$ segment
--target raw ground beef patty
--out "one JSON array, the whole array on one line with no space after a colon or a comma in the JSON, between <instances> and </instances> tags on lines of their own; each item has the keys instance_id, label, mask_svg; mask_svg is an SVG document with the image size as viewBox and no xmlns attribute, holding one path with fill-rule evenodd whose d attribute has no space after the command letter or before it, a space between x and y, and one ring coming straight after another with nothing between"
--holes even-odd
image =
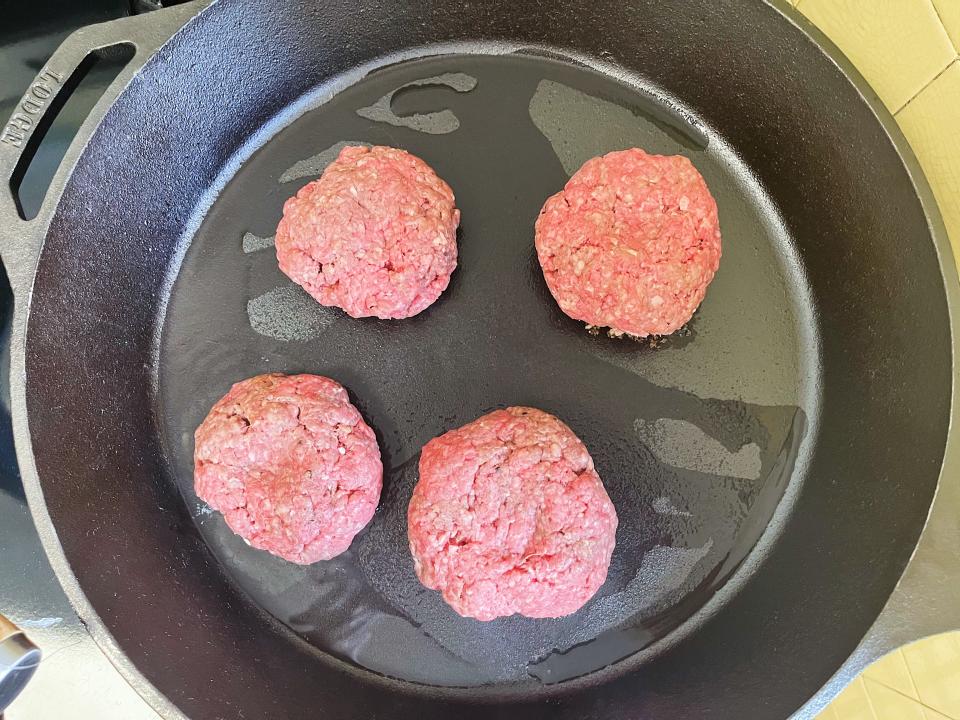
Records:
<instances>
[{"instance_id":1,"label":"raw ground beef patty","mask_svg":"<svg viewBox=\"0 0 960 720\"><path fill-rule=\"evenodd\" d=\"M516 613L531 617L559 617L576 611L592 597L605 580L615 542L617 516L585 446L563 422L546 412L526 407L512 407L489 414L428 442L421 452L418 481L408 508L408 534L416 572L424 586L441 591L443 597L458 614L486 621Z\"/></svg>"},{"instance_id":2,"label":"raw ground beef patty","mask_svg":"<svg viewBox=\"0 0 960 720\"><path fill-rule=\"evenodd\" d=\"M349 146L327 167L319 179L308 184L286 202L276 235L276 249L280 269L323 305L340 307L353 317L406 318L417 314L433 303L446 288L457 263L456 231L460 218L451 188L422 160L402 150L381 146L373 147Z\"/></svg>"},{"instance_id":3,"label":"raw ground beef patty","mask_svg":"<svg viewBox=\"0 0 960 720\"><path fill-rule=\"evenodd\" d=\"M382 485L382 467L379 448L374 434L339 383L321 376L265 374L236 383L215 405L195 433L195 491L213 509L221 512L230 528L253 546L296 563L307 564L337 556L348 548L354 536L370 521L378 504Z\"/></svg>"},{"instance_id":4,"label":"raw ground beef patty","mask_svg":"<svg viewBox=\"0 0 960 720\"><path fill-rule=\"evenodd\" d=\"M595 327L609 327L612 335L627 334L640 337L673 333L689 320L700 304L720 262L721 244L717 207L700 173L686 157L650 155L637 147L588 160L569 180L562 191L547 200L536 222L535 241L537 253L548 287L562 310L569 316Z\"/></svg>"}]
</instances>

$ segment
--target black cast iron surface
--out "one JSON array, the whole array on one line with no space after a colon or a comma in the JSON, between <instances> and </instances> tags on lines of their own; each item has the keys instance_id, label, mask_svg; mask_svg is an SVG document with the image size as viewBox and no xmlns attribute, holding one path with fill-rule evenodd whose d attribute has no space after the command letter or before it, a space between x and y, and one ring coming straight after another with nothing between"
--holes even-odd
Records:
<instances>
[{"instance_id":1,"label":"black cast iron surface","mask_svg":"<svg viewBox=\"0 0 960 720\"><path fill-rule=\"evenodd\" d=\"M44 661L28 686L3 715L5 720L30 720L68 716L106 720L139 720L158 717L114 668L80 622L51 569L30 516L16 464L10 415L9 359L13 298L4 274L0 278L0 579L0 611L19 625L44 651ZM129 4L121 0L91 0L80 4L69 0L40 0L27 4L4 4L4 20L0 25L0 123L5 122L45 61L70 32L79 27L128 15ZM21 199L28 208L38 208L48 181L84 117L66 108L33 162L33 171L21 189ZM84 84L79 97L88 105L106 89L107 77L93 76Z\"/></svg>"},{"instance_id":2,"label":"black cast iron surface","mask_svg":"<svg viewBox=\"0 0 960 720\"><path fill-rule=\"evenodd\" d=\"M374 73L284 129L241 168L210 210L186 253L167 311L158 366L163 432L180 490L196 516L203 536L231 577L263 608L320 648L390 677L434 685L471 686L520 683L526 693L604 668L663 637L701 607L729 578L771 520L816 411L817 345L805 306L809 303L787 236L761 192L717 138L710 139L679 117L655 119L656 101L606 76L565 63L516 54L493 56L453 54L395 65ZM429 439L489 411L513 404L539 406L564 418L591 449L621 522L607 584L582 611L554 622L516 617L485 624L461 618L416 579L406 537L406 510L416 477L420 449ZM727 242L724 266L689 331L656 348L592 336L558 310L546 287L532 246L533 222L544 199L562 186L571 171L597 153L634 146L662 153L686 153L699 166L718 201ZM374 520L345 555L304 569L250 549L192 493L193 430L233 381L271 370L328 374L343 382L378 434L386 468L384 497ZM409 322L359 321L318 305L279 272L273 248L258 240L276 228L283 202L313 177L345 140L398 145L426 159L454 188L463 217L458 270L441 301ZM393 97L388 116L367 110L385 96Z\"/></svg>"},{"instance_id":3,"label":"black cast iron surface","mask_svg":"<svg viewBox=\"0 0 960 720\"><path fill-rule=\"evenodd\" d=\"M950 328L935 247L921 206L894 146L852 84L772 8L735 3L555 3L530 8L502 3L463 7L456 14L437 2L412 7L365 5L361 23L342 23L349 9L284 3L267 7L218 3L189 25L151 62L104 118L65 188L39 263L26 339L27 404L40 483L67 559L90 604L133 664L190 716L311 716L320 708L332 717L786 717L845 660L888 597L915 544L936 485L950 407ZM699 427L708 437L759 423L771 436L805 411L796 441L811 443L806 472L796 472L780 508L757 507L774 520L736 576L668 638L620 664L560 685L503 684L458 691L390 681L337 659L336 641L317 636L315 619L297 631L333 654L319 653L250 601L254 584L238 574L256 565L227 557L230 540L205 527L201 534L173 479L186 447L177 447L189 424L177 411L199 413L200 398L185 399L175 385L193 383L205 403L234 378L219 379L219 371L318 369L320 361L353 373L362 407L379 425L401 422L382 396L364 407L378 364L361 344L382 341L379 355L395 330L369 323L363 334L344 329L332 351L305 354L296 342L322 347L321 321L300 315L292 330L318 338L288 338L291 324L262 322L276 357L212 341L209 365L195 355L185 330L192 321L218 333L209 303L228 302L231 280L217 277L218 262L249 271L234 281L252 301L283 279L244 254L241 231L262 235L270 223L237 211L218 242L204 225L184 260L196 221L235 174L210 213L229 209L231 189L250 181L245 203L275 214L281 197L277 181L289 165L340 140L380 141L371 125L353 125L364 137L344 137L339 131L300 155L279 153L273 168L269 146L237 173L238 163L319 98L359 80L370 60L431 43L462 43L417 53L498 51L548 44L561 55L597 58L637 73L621 75L641 98L660 98L647 141L676 141L677 115L686 153L707 139L698 163L730 198L724 206L746 208L726 246L727 306L738 297L757 332L750 344L761 358L784 352L787 364L725 365L730 357L716 353L680 383L623 372L624 347L581 335L538 292L521 231L496 215L487 227L479 220L483 203L456 165L410 129L391 126L395 142L418 150L464 195L463 265L449 293L410 332L444 326L444 312L466 298L472 308L468 266L483 274L485 257L474 245L500 229L486 270L525 301L490 312L500 323L479 326L490 336L455 350L460 363L489 352L476 342L504 337L519 356L489 355L455 385L408 382L418 345L404 346L399 378L435 399L457 395L451 425L526 391L568 417L613 474L651 482L638 468L663 467L653 434L639 444L635 433L667 418ZM645 112L645 102L620 97L613 80L595 82L570 62L529 61L530 51L473 68L477 89L444 99L444 106L467 109L484 78L510 73L513 84L501 104L527 83L526 72L589 95L594 100ZM727 324L714 328L706 305L686 336L656 353L633 349L662 373L678 373L711 335L719 343ZM694 507L685 473L663 473L663 486L640 492L620 509L642 526L685 516L649 512L663 488ZM432 426L378 429L396 471L415 444L437 430ZM725 440L728 455L753 443L761 450L759 479L771 476L779 444L751 433ZM611 416L569 397L594 380L613 397ZM242 301L221 317L226 335L258 330ZM539 339L559 387L538 379L524 344ZM543 169L520 167L536 183L562 183L565 150ZM191 272L224 291L192 306L202 289L180 290ZM572 343L595 373L563 374ZM651 552L653 539L625 536L633 560ZM533 187L518 183L518 213L535 208ZM707 517L706 532L720 536L729 509ZM781 279L780 297L757 284L775 271ZM510 186L487 190L493 205L503 207ZM608 454L593 447L608 435L624 446ZM710 393L681 392L693 381L714 382ZM742 400L760 387L789 395ZM743 535L756 505L744 497ZM498 152L496 141L473 145L473 153ZM711 413L739 412L740 424L719 420ZM264 607L282 616L274 597L258 598ZM764 416L761 405L795 410ZM534 383L522 383L518 371L533 369ZM565 338L563 349L551 345L547 332ZM676 529L661 537L693 543ZM758 483L756 498L781 483ZM631 569L621 566L613 579L623 583ZM402 471L389 484L402 495ZM722 467L752 467L748 457Z\"/></svg>"}]
</instances>

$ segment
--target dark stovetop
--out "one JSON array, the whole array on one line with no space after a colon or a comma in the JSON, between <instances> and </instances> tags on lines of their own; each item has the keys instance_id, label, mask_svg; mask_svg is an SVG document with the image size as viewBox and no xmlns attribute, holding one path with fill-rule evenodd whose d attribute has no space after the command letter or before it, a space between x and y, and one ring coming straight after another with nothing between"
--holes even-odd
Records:
<instances>
[{"instance_id":1,"label":"dark stovetop","mask_svg":"<svg viewBox=\"0 0 960 720\"><path fill-rule=\"evenodd\" d=\"M69 604L48 564L27 507L15 460L9 410L9 330L12 299L5 275L0 274L0 612L16 622L43 651L44 657L34 679L6 711L5 720L44 720L48 718L78 718L104 720L158 720L158 716L128 685L93 642ZM129 0L34 0L28 3L1 2L3 19L0 23L0 126L4 123L30 82L61 41L76 27L131 14ZM37 206L45 188L40 179L51 175L83 117L65 109L41 146L29 176L20 191L24 207ZM95 99L102 91L105 78L89 77L81 89Z\"/></svg>"}]
</instances>

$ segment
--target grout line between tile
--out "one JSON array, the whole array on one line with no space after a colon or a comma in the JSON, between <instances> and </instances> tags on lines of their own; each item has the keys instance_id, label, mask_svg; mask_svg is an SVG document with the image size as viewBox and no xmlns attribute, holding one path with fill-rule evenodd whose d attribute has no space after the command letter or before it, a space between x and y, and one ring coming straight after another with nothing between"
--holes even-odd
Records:
<instances>
[{"instance_id":1,"label":"grout line between tile","mask_svg":"<svg viewBox=\"0 0 960 720\"><path fill-rule=\"evenodd\" d=\"M795 4L794 2L794 7L795 9L799 9L799 7L800 3L804 0L796 0Z\"/></svg>"},{"instance_id":2,"label":"grout line between tile","mask_svg":"<svg viewBox=\"0 0 960 720\"><path fill-rule=\"evenodd\" d=\"M956 720L952 715L948 715L941 710L925 703L922 699L913 698L906 695L899 690L883 683L877 681L871 678L865 678L864 683L868 682L879 685L888 689L906 699L924 708L937 713L952 720ZM869 700L870 696L868 689L866 692ZM872 708L872 701L871 699L871 710ZM912 674L911 679L912 682Z\"/></svg>"},{"instance_id":3,"label":"grout line between tile","mask_svg":"<svg viewBox=\"0 0 960 720\"><path fill-rule=\"evenodd\" d=\"M908 672L908 677L915 696L917 698L921 698L919 688L913 676L913 673L907 660L906 656L903 652L902 646L896 650L904 666Z\"/></svg>"},{"instance_id":4,"label":"grout line between tile","mask_svg":"<svg viewBox=\"0 0 960 720\"><path fill-rule=\"evenodd\" d=\"M914 673L906 655L903 651L903 647L897 649L902 655L912 686L916 692L916 697L921 698L919 691L919 687L914 677ZM923 704L922 699L920 704Z\"/></svg>"},{"instance_id":5,"label":"grout line between tile","mask_svg":"<svg viewBox=\"0 0 960 720\"><path fill-rule=\"evenodd\" d=\"M872 717L876 720L878 717L873 704L873 700L871 696L865 680L862 675L858 676L858 680L861 684L863 692L867 699L867 704Z\"/></svg>"},{"instance_id":6,"label":"grout line between tile","mask_svg":"<svg viewBox=\"0 0 960 720\"><path fill-rule=\"evenodd\" d=\"M960 54L960 48L958 48L954 45L952 37L950 35L935 3L934 0L929 0L933 10L940 24L944 31L947 35L950 43L953 48L955 55Z\"/></svg>"},{"instance_id":7,"label":"grout line between tile","mask_svg":"<svg viewBox=\"0 0 960 720\"><path fill-rule=\"evenodd\" d=\"M954 64L959 60L955 57L932 78L927 82L899 108L893 112L894 117L897 115L903 110L931 85L938 79Z\"/></svg>"}]
</instances>

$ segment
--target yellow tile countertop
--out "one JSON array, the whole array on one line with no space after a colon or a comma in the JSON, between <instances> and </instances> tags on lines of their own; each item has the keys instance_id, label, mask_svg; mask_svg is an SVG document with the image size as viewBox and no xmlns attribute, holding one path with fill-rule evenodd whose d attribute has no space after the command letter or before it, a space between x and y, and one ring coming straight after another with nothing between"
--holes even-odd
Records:
<instances>
[{"instance_id":1,"label":"yellow tile countertop","mask_svg":"<svg viewBox=\"0 0 960 720\"><path fill-rule=\"evenodd\" d=\"M936 195L955 253L960 249L960 58L960 0L792 0L795 7L825 33L852 61L894 115L914 150Z\"/></svg>"},{"instance_id":2,"label":"yellow tile countertop","mask_svg":"<svg viewBox=\"0 0 960 720\"><path fill-rule=\"evenodd\" d=\"M960 52L960 0L791 0L792 4L827 35L854 63L895 117L916 154L937 198L956 257L960 257ZM929 638L894 651L869 667L821 713L818 720L960 720L960 631Z\"/></svg>"}]
</instances>

